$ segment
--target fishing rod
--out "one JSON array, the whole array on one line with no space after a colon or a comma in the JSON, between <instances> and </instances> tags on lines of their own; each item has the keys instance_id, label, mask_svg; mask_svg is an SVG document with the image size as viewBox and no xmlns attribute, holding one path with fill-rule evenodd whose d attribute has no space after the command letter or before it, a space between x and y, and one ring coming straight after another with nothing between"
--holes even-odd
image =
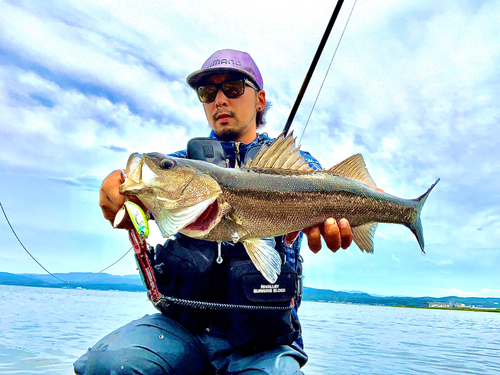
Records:
<instances>
[{"instance_id":1,"label":"fishing rod","mask_svg":"<svg viewBox=\"0 0 500 375\"><path fill-rule=\"evenodd\" d=\"M317 64L319 60L339 13L341 9L343 4L343 0L338 0L335 8L328 24L326 28L317 50L310 67L307 73L301 88L295 102L287 121L284 127L283 132L284 136L286 136L290 128L296 113L304 95L308 85L311 79Z\"/></svg>"},{"instance_id":2,"label":"fishing rod","mask_svg":"<svg viewBox=\"0 0 500 375\"><path fill-rule=\"evenodd\" d=\"M355 0L353 4L352 8L338 42L334 52L330 61L330 63L324 76L321 84L311 109L305 125L303 129L300 137L298 143L300 145L306 129L320 95L325 82L337 52L344 35L353 12L356 4L358 0Z\"/></svg>"}]
</instances>

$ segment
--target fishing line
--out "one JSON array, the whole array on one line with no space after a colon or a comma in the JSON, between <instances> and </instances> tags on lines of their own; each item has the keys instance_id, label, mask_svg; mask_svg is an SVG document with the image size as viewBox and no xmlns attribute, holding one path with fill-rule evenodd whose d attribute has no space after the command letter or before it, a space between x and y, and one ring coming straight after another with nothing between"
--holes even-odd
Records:
<instances>
[{"instance_id":1,"label":"fishing line","mask_svg":"<svg viewBox=\"0 0 500 375\"><path fill-rule=\"evenodd\" d=\"M17 235L10 222L2 205L0 201L0 208L1 208L5 218L11 230L18 241L23 248L34 261L44 270L50 275L57 279L58 280L69 284L69 281L66 281L61 279L53 274L44 267L27 249L21 241Z\"/></svg>"},{"instance_id":2,"label":"fishing line","mask_svg":"<svg viewBox=\"0 0 500 375\"><path fill-rule=\"evenodd\" d=\"M51 276L60 281L68 284L72 284L68 281L60 278L56 276L44 267L28 250L19 238L17 234L11 224L1 202L0 203L0 207L7 222L12 232L22 247L35 262L47 273ZM74 283L89 279L96 275L101 273L108 269L123 259L133 248L133 246L127 250L127 252L123 255L116 261L102 270L88 277L75 281Z\"/></svg>"},{"instance_id":3,"label":"fishing line","mask_svg":"<svg viewBox=\"0 0 500 375\"><path fill-rule=\"evenodd\" d=\"M320 87L312 107L305 125L298 142L297 144L300 145L304 134L307 127L312 114L318 99L329 72L332 64L335 57L340 44L342 40L344 34L347 27L355 6L357 1L358 0L355 0L348 18L341 35L336 47L333 55L327 70Z\"/></svg>"},{"instance_id":4,"label":"fishing line","mask_svg":"<svg viewBox=\"0 0 500 375\"><path fill-rule=\"evenodd\" d=\"M120 258L113 263L108 266L100 271L89 276L78 280L74 281L74 283L84 281L92 278L108 269L119 262L120 261L133 249L133 246L131 246Z\"/></svg>"},{"instance_id":5,"label":"fishing line","mask_svg":"<svg viewBox=\"0 0 500 375\"><path fill-rule=\"evenodd\" d=\"M344 0L338 0L335 8L321 40L310 67L307 73L301 88L297 96L296 100L286 123L283 130L283 135L286 137L290 128L296 113L304 95L308 85L311 79L317 64L333 27L340 11Z\"/></svg>"}]
</instances>

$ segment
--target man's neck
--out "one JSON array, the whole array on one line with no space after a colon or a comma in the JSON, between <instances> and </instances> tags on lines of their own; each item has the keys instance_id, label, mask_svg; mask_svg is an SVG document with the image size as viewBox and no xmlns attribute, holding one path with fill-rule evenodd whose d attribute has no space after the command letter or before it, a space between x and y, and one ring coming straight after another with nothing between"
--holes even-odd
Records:
<instances>
[{"instance_id":1,"label":"man's neck","mask_svg":"<svg viewBox=\"0 0 500 375\"><path fill-rule=\"evenodd\" d=\"M258 137L258 133L248 134L243 135L232 139L224 139L218 136L212 131L211 136L216 138L224 142L240 142L246 144L248 144L252 142Z\"/></svg>"},{"instance_id":2,"label":"man's neck","mask_svg":"<svg viewBox=\"0 0 500 375\"><path fill-rule=\"evenodd\" d=\"M233 140L236 142L241 142L247 144L248 144L254 141L257 137L257 133L253 133L251 134L247 134L237 138L237 139Z\"/></svg>"}]
</instances>

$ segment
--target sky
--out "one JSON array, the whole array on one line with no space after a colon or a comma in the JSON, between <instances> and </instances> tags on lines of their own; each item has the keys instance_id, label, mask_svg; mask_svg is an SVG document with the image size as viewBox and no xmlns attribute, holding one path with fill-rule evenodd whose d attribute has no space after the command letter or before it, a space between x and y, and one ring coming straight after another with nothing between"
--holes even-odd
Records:
<instances>
[{"instance_id":1,"label":"sky","mask_svg":"<svg viewBox=\"0 0 500 375\"><path fill-rule=\"evenodd\" d=\"M103 179L113 170L124 167L131 152L173 152L184 148L190 138L209 135L209 128L201 104L184 80L216 50L230 48L250 52L262 72L267 99L272 103L264 132L277 137L285 123L334 8L331 1L293 2L252 1L252 6L218 1L34 1L0 1L0 201L17 235L37 260L52 272L97 272L113 263L130 248L126 231L112 229L98 207L98 190ZM315 255L303 244L305 286L317 288L365 292L379 295L500 297L500 100L500 1L445 0L435 1L358 0L333 61L332 57L355 1L346 0L291 128L299 138L307 124L300 147L310 152L327 168L356 153L361 153L378 187L398 197L417 198L438 178L442 178L427 200L422 213L426 250L423 256L412 233L402 225L379 224L376 234L374 254L362 253L355 245L334 254L325 248ZM4 217L0 217L0 272L44 273L16 240ZM131 253L105 272L120 275L137 273ZM154 244L162 241L156 229L149 241Z\"/></svg>"}]
</instances>

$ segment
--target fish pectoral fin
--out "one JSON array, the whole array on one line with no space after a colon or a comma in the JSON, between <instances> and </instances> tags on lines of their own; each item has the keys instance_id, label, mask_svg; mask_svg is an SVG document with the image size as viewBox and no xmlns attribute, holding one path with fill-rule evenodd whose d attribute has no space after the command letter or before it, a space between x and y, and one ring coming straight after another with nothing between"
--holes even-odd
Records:
<instances>
[{"instance_id":1,"label":"fish pectoral fin","mask_svg":"<svg viewBox=\"0 0 500 375\"><path fill-rule=\"evenodd\" d=\"M359 226L351 228L352 232L353 240L360 249L360 250L365 251L369 253L373 253L374 249L373 242L374 235L378 224L379 223L373 222L369 223Z\"/></svg>"},{"instance_id":2,"label":"fish pectoral fin","mask_svg":"<svg viewBox=\"0 0 500 375\"><path fill-rule=\"evenodd\" d=\"M167 238L175 234L197 219L216 199L216 197L213 197L200 202L193 206L167 210L163 208L153 209L152 213L163 237Z\"/></svg>"},{"instance_id":3,"label":"fish pectoral fin","mask_svg":"<svg viewBox=\"0 0 500 375\"><path fill-rule=\"evenodd\" d=\"M266 280L272 284L276 282L281 270L282 260L278 252L264 240L258 239L254 239L250 240L244 240L242 242L250 258L257 269L263 275Z\"/></svg>"},{"instance_id":4,"label":"fish pectoral fin","mask_svg":"<svg viewBox=\"0 0 500 375\"><path fill-rule=\"evenodd\" d=\"M233 211L235 210L231 210L229 214L227 216L229 219L239 225L243 224L241 218Z\"/></svg>"}]
</instances>

